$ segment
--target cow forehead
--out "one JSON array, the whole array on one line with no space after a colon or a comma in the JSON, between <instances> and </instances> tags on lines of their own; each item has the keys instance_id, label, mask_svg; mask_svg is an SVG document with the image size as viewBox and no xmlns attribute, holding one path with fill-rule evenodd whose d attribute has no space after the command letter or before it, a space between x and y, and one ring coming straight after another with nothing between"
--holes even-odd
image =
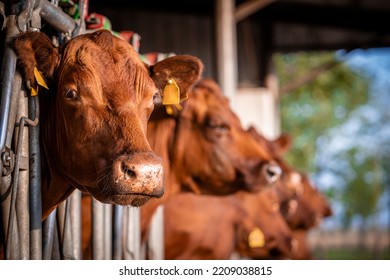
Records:
<instances>
[{"instance_id":1,"label":"cow forehead","mask_svg":"<svg viewBox=\"0 0 390 280\"><path fill-rule=\"evenodd\" d=\"M101 84L101 89L96 92L106 93L105 98L119 97L120 93L124 93L128 99L130 91L138 101L147 98L151 98L151 95L157 90L150 76L147 69L136 52L128 43L121 39L114 37L112 39L113 44L103 44L93 41L87 36L82 35L70 41L64 50L61 58L62 63L60 76L64 76L60 80L67 80L67 77L82 78L88 75L93 78L95 84ZM79 73L85 73L85 75Z\"/></svg>"},{"instance_id":2,"label":"cow forehead","mask_svg":"<svg viewBox=\"0 0 390 280\"><path fill-rule=\"evenodd\" d=\"M218 92L211 91L207 89L203 88L198 88L191 94L191 98L188 99L187 104L190 106L185 106L190 109L190 114L195 114L200 122L206 117L209 117L213 115L218 116L222 119L231 122L239 122L238 118L231 109L228 101L223 95Z\"/></svg>"},{"instance_id":3,"label":"cow forehead","mask_svg":"<svg viewBox=\"0 0 390 280\"><path fill-rule=\"evenodd\" d=\"M71 59L78 60L84 60L83 55L85 55L87 62L91 62L88 57L88 55L94 59L92 60L102 60L106 59L108 63L119 63L130 59L134 64L143 65L142 61L138 54L131 45L122 39L116 37L112 35L108 37L106 36L105 40L97 40L90 34L86 34L78 36L71 40L65 45L65 49L63 53L65 60Z\"/></svg>"}]
</instances>

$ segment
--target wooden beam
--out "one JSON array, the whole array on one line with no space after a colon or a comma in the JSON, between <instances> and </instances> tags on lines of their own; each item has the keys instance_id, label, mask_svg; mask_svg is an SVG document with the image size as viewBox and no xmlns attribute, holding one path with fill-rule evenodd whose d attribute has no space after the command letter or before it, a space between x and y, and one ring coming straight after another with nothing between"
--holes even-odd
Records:
<instances>
[{"instance_id":1,"label":"wooden beam","mask_svg":"<svg viewBox=\"0 0 390 280\"><path fill-rule=\"evenodd\" d=\"M354 30L368 32L374 32L378 34L389 34L388 21L390 13L387 9L379 10L374 10L366 9L356 6L345 6L323 5L306 3L302 3L286 1L277 1L274 4L267 7L258 14L260 20L265 17L272 22L278 22L302 24L309 26L314 26L331 27L349 30Z\"/></svg>"},{"instance_id":2,"label":"wooden beam","mask_svg":"<svg viewBox=\"0 0 390 280\"><path fill-rule=\"evenodd\" d=\"M215 0L216 22L216 49L218 81L224 94L228 99L233 100L237 86L237 54L236 25L234 20L235 0Z\"/></svg>"},{"instance_id":3,"label":"wooden beam","mask_svg":"<svg viewBox=\"0 0 390 280\"><path fill-rule=\"evenodd\" d=\"M238 22L242 20L255 13L261 9L276 1L277 0L249 0L237 6L235 13L234 12L235 21Z\"/></svg>"}]
</instances>

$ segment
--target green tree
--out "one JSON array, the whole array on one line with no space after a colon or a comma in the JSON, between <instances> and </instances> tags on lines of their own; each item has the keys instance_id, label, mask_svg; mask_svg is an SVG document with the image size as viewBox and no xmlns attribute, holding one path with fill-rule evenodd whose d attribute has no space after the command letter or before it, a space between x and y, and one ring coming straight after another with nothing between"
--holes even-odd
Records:
<instances>
[{"instance_id":1,"label":"green tree","mask_svg":"<svg viewBox=\"0 0 390 280\"><path fill-rule=\"evenodd\" d=\"M347 119L350 112L360 105L366 103L368 98L368 80L350 69L339 60L334 52L298 52L300 53L277 54L273 57L276 71L279 78L282 95L280 99L281 107L282 130L289 133L294 141L292 149L286 156L288 161L299 169L309 172L316 171L314 160L316 148L316 139L332 127L342 123ZM301 87L290 87L298 80L307 81ZM304 77L311 77L310 81Z\"/></svg>"},{"instance_id":2,"label":"green tree","mask_svg":"<svg viewBox=\"0 0 390 280\"><path fill-rule=\"evenodd\" d=\"M281 108L282 130L289 133L293 139L293 147L286 157L291 164L304 171L312 173L319 173L326 169L340 177L339 184L328 190L330 196L340 201L344 205L343 221L347 225L352 218L357 215L366 218L375 212L375 206L382 192L372 187L373 182L367 182L368 174L377 174L379 164L366 153L360 162L356 160L362 151L354 148L341 154L333 155L336 160L317 166L314 159L316 153L318 138L326 133L331 129L344 123L354 110L368 101L370 79L352 70L336 57L335 52L319 52L307 53L302 52L298 53L280 54L275 55L274 59L282 93L281 100ZM322 150L331 149L332 144L330 140L322 142ZM369 130L371 126L365 126L364 129ZM377 179L374 185L380 185Z\"/></svg>"},{"instance_id":3,"label":"green tree","mask_svg":"<svg viewBox=\"0 0 390 280\"><path fill-rule=\"evenodd\" d=\"M341 200L345 206L344 216L342 217L344 226L348 227L351 221L354 216L360 216L363 222L362 227L365 228L366 226L364 222L367 218L376 213L378 201L384 190L382 182L383 178L380 160L371 156L361 157L356 155L362 152L355 148L348 150L346 154L351 161L352 169L358 172L353 173L346 186L342 189L341 196Z\"/></svg>"}]
</instances>

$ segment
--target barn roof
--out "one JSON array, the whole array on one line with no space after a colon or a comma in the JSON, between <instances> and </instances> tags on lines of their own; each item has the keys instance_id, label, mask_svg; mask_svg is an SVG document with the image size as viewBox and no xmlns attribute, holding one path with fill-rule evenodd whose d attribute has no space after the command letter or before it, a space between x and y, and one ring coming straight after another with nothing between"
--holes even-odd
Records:
<instances>
[{"instance_id":1,"label":"barn roof","mask_svg":"<svg viewBox=\"0 0 390 280\"><path fill-rule=\"evenodd\" d=\"M273 50L283 51L333 49L345 49L379 47L390 47L390 1L382 0L236 0L236 16L239 9L246 7L249 12L245 18L255 21L272 29ZM137 1L129 1L111 0L106 3L89 3L94 6L105 5L125 7L147 11L167 12L184 14L215 15L215 7L214 0L187 0L153 1L149 0Z\"/></svg>"}]
</instances>

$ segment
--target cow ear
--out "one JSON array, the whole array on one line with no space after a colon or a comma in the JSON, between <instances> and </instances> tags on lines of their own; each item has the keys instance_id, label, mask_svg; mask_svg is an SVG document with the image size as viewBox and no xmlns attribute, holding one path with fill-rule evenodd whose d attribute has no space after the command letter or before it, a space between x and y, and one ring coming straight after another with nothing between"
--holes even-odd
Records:
<instances>
[{"instance_id":1,"label":"cow ear","mask_svg":"<svg viewBox=\"0 0 390 280\"><path fill-rule=\"evenodd\" d=\"M150 75L162 96L164 91L165 86L169 83L173 83L179 88L180 96L181 100L186 98L188 92L194 83L195 83L200 79L203 69L203 63L197 58L193 56L187 55L177 55L165 59L159 62L154 65L149 67Z\"/></svg>"},{"instance_id":2,"label":"cow ear","mask_svg":"<svg viewBox=\"0 0 390 280\"><path fill-rule=\"evenodd\" d=\"M283 133L276 139L270 142L274 151L275 151L280 155L282 155L289 151L292 145L292 141L291 136L286 133Z\"/></svg>"},{"instance_id":3,"label":"cow ear","mask_svg":"<svg viewBox=\"0 0 390 280\"><path fill-rule=\"evenodd\" d=\"M36 88L37 86L36 76L34 74L34 68L36 67L45 78L52 78L55 70L58 65L60 60L58 50L52 43L50 39L44 34L40 32L26 32L16 37L13 43L13 47L18 57L18 64L24 74L25 79L31 87Z\"/></svg>"}]
</instances>

